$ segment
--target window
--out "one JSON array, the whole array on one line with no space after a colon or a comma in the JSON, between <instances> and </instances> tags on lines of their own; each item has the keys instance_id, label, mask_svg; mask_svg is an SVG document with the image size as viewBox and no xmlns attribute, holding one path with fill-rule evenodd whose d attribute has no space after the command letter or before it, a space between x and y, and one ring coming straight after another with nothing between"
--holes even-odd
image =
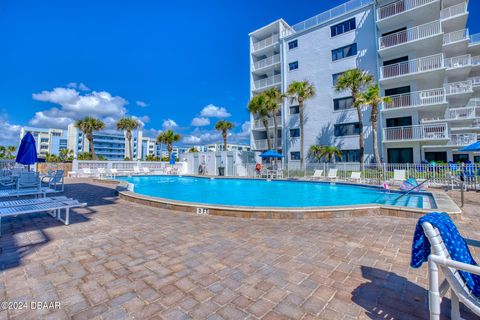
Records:
<instances>
[{"instance_id":1,"label":"window","mask_svg":"<svg viewBox=\"0 0 480 320\"><path fill-rule=\"evenodd\" d=\"M290 152L290 159L293 160L300 160L300 152Z\"/></svg>"},{"instance_id":2,"label":"window","mask_svg":"<svg viewBox=\"0 0 480 320\"><path fill-rule=\"evenodd\" d=\"M357 53L357 44L355 43L350 45L336 49L332 50L332 61L334 61L352 56L356 55Z\"/></svg>"},{"instance_id":3,"label":"window","mask_svg":"<svg viewBox=\"0 0 480 320\"><path fill-rule=\"evenodd\" d=\"M337 137L342 136L359 135L360 131L359 130L359 124L357 121L356 123L336 124L335 123L334 130L334 135Z\"/></svg>"},{"instance_id":4,"label":"window","mask_svg":"<svg viewBox=\"0 0 480 320\"><path fill-rule=\"evenodd\" d=\"M333 26L331 26L331 37L334 37L349 31L356 29L356 23L355 18L353 18L346 21L340 23Z\"/></svg>"},{"instance_id":5,"label":"window","mask_svg":"<svg viewBox=\"0 0 480 320\"><path fill-rule=\"evenodd\" d=\"M345 73L346 72L339 72L341 73L337 73L332 75L332 79L333 85L336 85L338 79L341 75Z\"/></svg>"},{"instance_id":6,"label":"window","mask_svg":"<svg viewBox=\"0 0 480 320\"><path fill-rule=\"evenodd\" d=\"M299 106L297 105L293 105L295 106L290 106L290 112L291 116L293 114L299 114Z\"/></svg>"},{"instance_id":7,"label":"window","mask_svg":"<svg viewBox=\"0 0 480 320\"><path fill-rule=\"evenodd\" d=\"M289 69L290 71L298 69L298 61L294 61L294 62L289 63Z\"/></svg>"},{"instance_id":8,"label":"window","mask_svg":"<svg viewBox=\"0 0 480 320\"><path fill-rule=\"evenodd\" d=\"M300 129L298 128L294 128L296 129L290 129L290 137L292 138L296 137L300 137Z\"/></svg>"},{"instance_id":9,"label":"window","mask_svg":"<svg viewBox=\"0 0 480 320\"><path fill-rule=\"evenodd\" d=\"M288 44L289 50L291 50L298 47L298 40L292 40L294 41L290 41Z\"/></svg>"},{"instance_id":10,"label":"window","mask_svg":"<svg viewBox=\"0 0 480 320\"><path fill-rule=\"evenodd\" d=\"M474 163L480 163L480 156L474 156Z\"/></svg>"},{"instance_id":11,"label":"window","mask_svg":"<svg viewBox=\"0 0 480 320\"><path fill-rule=\"evenodd\" d=\"M360 150L342 150L342 156L340 160L342 162L359 162L360 160Z\"/></svg>"},{"instance_id":12,"label":"window","mask_svg":"<svg viewBox=\"0 0 480 320\"><path fill-rule=\"evenodd\" d=\"M410 90L410 86L405 86L403 87L393 88L389 89L385 89L385 96L393 96L403 94L410 93L411 89Z\"/></svg>"},{"instance_id":13,"label":"window","mask_svg":"<svg viewBox=\"0 0 480 320\"><path fill-rule=\"evenodd\" d=\"M339 110L343 110L353 108L353 98L351 97L346 97L342 98L334 99L334 109L335 111Z\"/></svg>"},{"instance_id":14,"label":"window","mask_svg":"<svg viewBox=\"0 0 480 320\"><path fill-rule=\"evenodd\" d=\"M453 154L453 162L457 163L458 162L467 162L465 161L469 160L469 155L467 154Z\"/></svg>"},{"instance_id":15,"label":"window","mask_svg":"<svg viewBox=\"0 0 480 320\"><path fill-rule=\"evenodd\" d=\"M388 60L383 62L383 66L386 66L400 63L408 61L408 56L403 56L405 57L395 58L397 59Z\"/></svg>"},{"instance_id":16,"label":"window","mask_svg":"<svg viewBox=\"0 0 480 320\"><path fill-rule=\"evenodd\" d=\"M436 162L441 161L446 163L447 161L447 153L445 152L425 152L425 160L429 162L435 161Z\"/></svg>"},{"instance_id":17,"label":"window","mask_svg":"<svg viewBox=\"0 0 480 320\"><path fill-rule=\"evenodd\" d=\"M411 148L391 148L387 150L388 158L388 163L413 163L413 149Z\"/></svg>"},{"instance_id":18,"label":"window","mask_svg":"<svg viewBox=\"0 0 480 320\"><path fill-rule=\"evenodd\" d=\"M391 118L386 120L386 123L387 127L394 127L407 126L411 126L412 124L412 117L401 117L397 118Z\"/></svg>"}]
</instances>

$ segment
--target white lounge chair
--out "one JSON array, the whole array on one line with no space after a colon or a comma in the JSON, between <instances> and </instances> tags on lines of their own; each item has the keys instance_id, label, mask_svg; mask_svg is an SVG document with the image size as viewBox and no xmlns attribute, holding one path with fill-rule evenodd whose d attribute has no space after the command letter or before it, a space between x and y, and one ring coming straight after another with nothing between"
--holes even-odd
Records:
<instances>
[{"instance_id":1,"label":"white lounge chair","mask_svg":"<svg viewBox=\"0 0 480 320\"><path fill-rule=\"evenodd\" d=\"M117 169L116 168L112 168L108 170L109 172L109 176L113 179L119 174Z\"/></svg>"},{"instance_id":2,"label":"white lounge chair","mask_svg":"<svg viewBox=\"0 0 480 320\"><path fill-rule=\"evenodd\" d=\"M319 179L323 178L323 170L318 170L318 169L314 171L314 173L311 178L314 179Z\"/></svg>"},{"instance_id":3,"label":"white lounge chair","mask_svg":"<svg viewBox=\"0 0 480 320\"><path fill-rule=\"evenodd\" d=\"M2 208L0 208L0 235L1 233L1 218L11 216L16 216L20 215L33 213L48 212L51 216L56 218L61 221L66 225L70 224L69 223L69 217L70 209L79 207L83 207L87 205L86 203L81 203L77 200L71 199L56 200L46 201L42 199L34 199L39 201L33 203ZM61 215L61 211L65 209L65 219Z\"/></svg>"},{"instance_id":4,"label":"white lounge chair","mask_svg":"<svg viewBox=\"0 0 480 320\"><path fill-rule=\"evenodd\" d=\"M399 170L395 169L394 172L394 176L392 180L392 184L394 184L398 183L400 186L402 182L406 180L406 170Z\"/></svg>"},{"instance_id":5,"label":"white lounge chair","mask_svg":"<svg viewBox=\"0 0 480 320\"><path fill-rule=\"evenodd\" d=\"M65 196L60 196L56 197L35 198L16 200L3 201L0 201L0 208L4 208L11 207L20 206L31 205L35 204L51 202L56 201L62 201L67 199L67 197Z\"/></svg>"},{"instance_id":6,"label":"white lounge chair","mask_svg":"<svg viewBox=\"0 0 480 320\"><path fill-rule=\"evenodd\" d=\"M52 175L50 175L42 177L41 181L46 184L50 188L57 190L57 187L60 186L60 191L63 192L64 190L64 170L58 170Z\"/></svg>"},{"instance_id":7,"label":"white lounge chair","mask_svg":"<svg viewBox=\"0 0 480 320\"><path fill-rule=\"evenodd\" d=\"M139 166L134 166L133 169L133 174L137 174L137 175L142 173Z\"/></svg>"},{"instance_id":8,"label":"white lounge chair","mask_svg":"<svg viewBox=\"0 0 480 320\"><path fill-rule=\"evenodd\" d=\"M40 189L41 187L41 180L39 177L38 173L34 172L22 172L18 177L16 185L16 190L23 189L33 189L35 188Z\"/></svg>"},{"instance_id":9,"label":"white lounge chair","mask_svg":"<svg viewBox=\"0 0 480 320\"><path fill-rule=\"evenodd\" d=\"M89 168L83 168L79 170L80 172L80 177L94 177L95 175L95 173Z\"/></svg>"},{"instance_id":10,"label":"white lounge chair","mask_svg":"<svg viewBox=\"0 0 480 320\"><path fill-rule=\"evenodd\" d=\"M143 168L143 173L149 175L147 174L151 174L151 172L149 168L147 167L143 167L142 170Z\"/></svg>"},{"instance_id":11,"label":"white lounge chair","mask_svg":"<svg viewBox=\"0 0 480 320\"><path fill-rule=\"evenodd\" d=\"M329 169L327 176L327 179L330 180L335 180L335 182L338 178L337 177L337 173L338 169Z\"/></svg>"},{"instance_id":12,"label":"white lounge chair","mask_svg":"<svg viewBox=\"0 0 480 320\"><path fill-rule=\"evenodd\" d=\"M361 177L361 172L352 172L350 178L349 176L348 180L354 182L361 183L362 178Z\"/></svg>"},{"instance_id":13,"label":"white lounge chair","mask_svg":"<svg viewBox=\"0 0 480 320\"><path fill-rule=\"evenodd\" d=\"M461 302L474 313L480 317L480 299L473 295L458 272L459 269L473 274L480 275L480 267L452 260L448 251L438 230L432 226L429 222L424 222L422 225L424 232L430 243L431 247L431 253L428 259L429 281L429 299L430 319L436 320L440 319L440 306L442 298L450 288L451 296L451 319L461 319L459 306L459 302ZM480 247L480 242L468 239L465 239L468 245ZM443 272L445 279L440 285L439 281L439 268Z\"/></svg>"},{"instance_id":14,"label":"white lounge chair","mask_svg":"<svg viewBox=\"0 0 480 320\"><path fill-rule=\"evenodd\" d=\"M97 168L97 176L99 179L103 179L106 175L106 169L104 168Z\"/></svg>"}]
</instances>

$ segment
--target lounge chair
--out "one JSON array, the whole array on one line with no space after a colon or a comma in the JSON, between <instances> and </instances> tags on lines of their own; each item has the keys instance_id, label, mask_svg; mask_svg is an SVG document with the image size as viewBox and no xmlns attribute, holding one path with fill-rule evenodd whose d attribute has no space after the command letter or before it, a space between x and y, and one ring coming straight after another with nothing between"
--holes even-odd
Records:
<instances>
[{"instance_id":1,"label":"lounge chair","mask_svg":"<svg viewBox=\"0 0 480 320\"><path fill-rule=\"evenodd\" d=\"M319 169L315 170L313 175L312 175L311 179L319 179L323 178L323 170L317 170Z\"/></svg>"},{"instance_id":2,"label":"lounge chair","mask_svg":"<svg viewBox=\"0 0 480 320\"><path fill-rule=\"evenodd\" d=\"M82 177L94 177L95 175L90 168L83 168L79 170L80 172L79 176Z\"/></svg>"},{"instance_id":3,"label":"lounge chair","mask_svg":"<svg viewBox=\"0 0 480 320\"><path fill-rule=\"evenodd\" d=\"M22 172L18 177L16 185L16 190L23 189L36 189L34 188L40 189L41 187L41 180L39 177L38 173L34 172Z\"/></svg>"},{"instance_id":4,"label":"lounge chair","mask_svg":"<svg viewBox=\"0 0 480 320\"><path fill-rule=\"evenodd\" d=\"M396 184L397 182L400 186L407 178L406 177L406 170L396 170L395 168L394 172L394 176L392 180L392 184Z\"/></svg>"},{"instance_id":5,"label":"lounge chair","mask_svg":"<svg viewBox=\"0 0 480 320\"><path fill-rule=\"evenodd\" d=\"M29 203L29 204L0 208L0 235L1 233L1 218L5 217L14 216L33 213L48 212L52 216L61 221L66 225L70 224L69 223L70 213L70 209L79 207L83 207L87 205L86 203L81 203L75 199L66 199L46 201L42 199L34 199L38 202ZM65 210L65 218L62 217L61 212L63 210Z\"/></svg>"},{"instance_id":6,"label":"lounge chair","mask_svg":"<svg viewBox=\"0 0 480 320\"><path fill-rule=\"evenodd\" d=\"M338 178L337 177L337 173L338 169L329 169L327 176L327 179L330 180L335 180L335 182Z\"/></svg>"},{"instance_id":7,"label":"lounge chair","mask_svg":"<svg viewBox=\"0 0 480 320\"><path fill-rule=\"evenodd\" d=\"M57 190L57 186L60 186L60 191L63 192L64 190L64 170L58 170L52 175L42 177L41 181L46 184L50 188Z\"/></svg>"},{"instance_id":8,"label":"lounge chair","mask_svg":"<svg viewBox=\"0 0 480 320\"><path fill-rule=\"evenodd\" d=\"M65 196L60 196L56 197L34 198L28 199L14 200L4 201L0 201L0 208L5 208L10 207L21 206L37 204L41 203L45 203L55 201L60 201L65 200L68 198Z\"/></svg>"},{"instance_id":9,"label":"lounge chair","mask_svg":"<svg viewBox=\"0 0 480 320\"><path fill-rule=\"evenodd\" d=\"M361 183L362 178L361 177L361 172L352 172L350 177L346 179L353 182Z\"/></svg>"},{"instance_id":10,"label":"lounge chair","mask_svg":"<svg viewBox=\"0 0 480 320\"><path fill-rule=\"evenodd\" d=\"M47 193L52 193L59 192L55 190L47 187L42 187L40 188L34 188L14 189L0 190L0 198L11 197L26 196L45 197Z\"/></svg>"},{"instance_id":11,"label":"lounge chair","mask_svg":"<svg viewBox=\"0 0 480 320\"><path fill-rule=\"evenodd\" d=\"M112 168L108 170L109 172L108 176L110 176L113 180L118 174L118 170L116 168Z\"/></svg>"},{"instance_id":12,"label":"lounge chair","mask_svg":"<svg viewBox=\"0 0 480 320\"><path fill-rule=\"evenodd\" d=\"M143 167L142 170L143 168L143 173L149 175L147 174L151 174L151 172L149 168L147 167Z\"/></svg>"},{"instance_id":13,"label":"lounge chair","mask_svg":"<svg viewBox=\"0 0 480 320\"><path fill-rule=\"evenodd\" d=\"M106 169L104 168L97 168L97 177L100 179L104 178L106 175Z\"/></svg>"},{"instance_id":14,"label":"lounge chair","mask_svg":"<svg viewBox=\"0 0 480 320\"><path fill-rule=\"evenodd\" d=\"M445 226L449 226L447 233L450 239L443 239L441 231L429 221L423 220L426 216L421 218L419 222L425 236L428 240L430 247L428 258L429 286L429 303L430 319L440 319L440 306L442 298L450 288L451 298L451 319L461 319L460 313L459 302L461 302L474 313L480 317L480 300L478 296L479 291L473 275L480 276L480 266L476 265L468 250L468 245L480 247L480 242L462 238L455 226L448 216L442 217L437 213L427 215L442 219L448 223L441 222L441 228L445 229ZM418 267L426 260L424 256L412 253L412 263L414 267ZM445 277L444 281L440 283L438 269L441 269ZM455 247L452 256L447 248L452 246ZM457 261L460 260L471 260L472 264ZM418 249L418 240L412 248ZM464 258L459 258L460 254ZM414 237L414 241L418 238Z\"/></svg>"},{"instance_id":15,"label":"lounge chair","mask_svg":"<svg viewBox=\"0 0 480 320\"><path fill-rule=\"evenodd\" d=\"M133 174L138 174L136 175L141 174L143 173L140 171L140 167L138 166L134 166L133 169Z\"/></svg>"}]
</instances>

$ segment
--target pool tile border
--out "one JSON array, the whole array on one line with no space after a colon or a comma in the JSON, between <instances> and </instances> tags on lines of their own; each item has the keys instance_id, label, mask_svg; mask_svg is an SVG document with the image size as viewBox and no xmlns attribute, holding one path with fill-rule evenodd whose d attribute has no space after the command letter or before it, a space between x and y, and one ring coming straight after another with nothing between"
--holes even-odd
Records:
<instances>
[{"instance_id":1,"label":"pool tile border","mask_svg":"<svg viewBox=\"0 0 480 320\"><path fill-rule=\"evenodd\" d=\"M112 180L96 180L104 183L117 184L116 190L120 198L133 202L153 207L186 212L211 215L244 218L269 219L311 219L334 218L342 218L368 216L387 216L409 218L418 218L422 215L433 211L446 212L454 219L458 218L461 213L461 209L456 204L446 193L438 191L431 191L429 192L433 197L437 206L437 209L420 209L416 208L382 205L358 205L334 207L298 208L250 207L238 207L222 205L213 205L200 203L186 202L143 195L128 190L128 182ZM222 177L224 180L229 178ZM200 178L209 178L203 176ZM290 180L282 179L286 181Z\"/></svg>"}]
</instances>

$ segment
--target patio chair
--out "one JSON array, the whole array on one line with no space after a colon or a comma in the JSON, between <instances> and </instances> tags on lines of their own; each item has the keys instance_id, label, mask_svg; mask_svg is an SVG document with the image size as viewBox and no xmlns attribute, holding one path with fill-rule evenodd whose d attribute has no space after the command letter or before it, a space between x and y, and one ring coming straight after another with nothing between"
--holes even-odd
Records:
<instances>
[{"instance_id":1,"label":"patio chair","mask_svg":"<svg viewBox=\"0 0 480 320\"><path fill-rule=\"evenodd\" d=\"M392 184L397 184L397 182L400 186L402 182L406 180L406 170L399 170L395 169L394 172L394 176L392 180Z\"/></svg>"},{"instance_id":2,"label":"patio chair","mask_svg":"<svg viewBox=\"0 0 480 320\"><path fill-rule=\"evenodd\" d=\"M23 189L40 189L41 187L41 181L37 172L22 172L18 177L16 185L16 190Z\"/></svg>"},{"instance_id":3,"label":"patio chair","mask_svg":"<svg viewBox=\"0 0 480 320\"><path fill-rule=\"evenodd\" d=\"M75 199L58 199L60 200L52 199L48 200L38 199L27 204L0 208L0 235L1 233L1 218L6 217L13 216L17 216L26 214L46 212L66 225L68 225L70 220L70 209L74 208L83 207L87 205L86 203L81 203ZM65 211L65 217L63 218L61 214L62 209Z\"/></svg>"},{"instance_id":4,"label":"patio chair","mask_svg":"<svg viewBox=\"0 0 480 320\"><path fill-rule=\"evenodd\" d=\"M148 167L143 167L142 170L143 168L143 173L146 174L147 174L147 175L152 173Z\"/></svg>"},{"instance_id":5,"label":"patio chair","mask_svg":"<svg viewBox=\"0 0 480 320\"><path fill-rule=\"evenodd\" d=\"M57 186L60 186L60 191L63 192L64 190L64 170L58 170L52 175L42 177L41 181L46 184L50 188L57 190Z\"/></svg>"},{"instance_id":6,"label":"patio chair","mask_svg":"<svg viewBox=\"0 0 480 320\"><path fill-rule=\"evenodd\" d=\"M142 172L140 171L140 167L138 166L134 166L133 168L133 172L131 173L136 174L141 174Z\"/></svg>"},{"instance_id":7,"label":"patio chair","mask_svg":"<svg viewBox=\"0 0 480 320\"><path fill-rule=\"evenodd\" d=\"M109 171L108 176L113 179L119 174L117 169L115 168L111 168L107 171Z\"/></svg>"},{"instance_id":8,"label":"patio chair","mask_svg":"<svg viewBox=\"0 0 480 320\"><path fill-rule=\"evenodd\" d=\"M319 169L315 170L313 175L312 175L311 179L316 180L314 179L319 179L323 178L323 170L317 170Z\"/></svg>"},{"instance_id":9,"label":"patio chair","mask_svg":"<svg viewBox=\"0 0 480 320\"><path fill-rule=\"evenodd\" d=\"M361 172L352 172L350 177L346 179L353 182L361 183L362 178L361 177Z\"/></svg>"},{"instance_id":10,"label":"patio chair","mask_svg":"<svg viewBox=\"0 0 480 320\"><path fill-rule=\"evenodd\" d=\"M338 177L337 178L337 173L338 169L329 169L327 176L328 181L329 180L332 180L337 181Z\"/></svg>"},{"instance_id":11,"label":"patio chair","mask_svg":"<svg viewBox=\"0 0 480 320\"><path fill-rule=\"evenodd\" d=\"M420 218L415 233L412 249L412 267L420 267L422 263L428 260L429 284L429 303L430 319L440 319L440 305L443 298L450 288L451 298L451 319L461 319L459 305L460 301L475 314L480 316L480 268L473 259L468 248L468 244L479 248L480 242L462 238L453 222L446 213L433 213ZM439 277L439 268L446 278L440 284ZM417 233L421 234L418 238Z\"/></svg>"},{"instance_id":12,"label":"patio chair","mask_svg":"<svg viewBox=\"0 0 480 320\"><path fill-rule=\"evenodd\" d=\"M57 191L47 187L42 187L40 188L36 187L34 188L14 189L0 190L0 198L10 197L27 196L44 197L49 193L54 193L59 191Z\"/></svg>"},{"instance_id":13,"label":"patio chair","mask_svg":"<svg viewBox=\"0 0 480 320\"><path fill-rule=\"evenodd\" d=\"M101 179L105 178L107 173L106 174L106 169L104 168L97 168L97 176L100 180Z\"/></svg>"}]
</instances>

